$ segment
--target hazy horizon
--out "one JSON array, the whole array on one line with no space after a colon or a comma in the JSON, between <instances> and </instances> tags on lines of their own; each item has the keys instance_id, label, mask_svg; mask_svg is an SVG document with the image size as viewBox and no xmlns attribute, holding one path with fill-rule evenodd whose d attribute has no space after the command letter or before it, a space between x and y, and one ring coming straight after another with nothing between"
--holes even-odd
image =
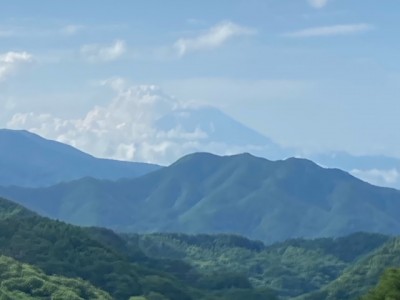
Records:
<instances>
[{"instance_id":1,"label":"hazy horizon","mask_svg":"<svg viewBox=\"0 0 400 300\"><path fill-rule=\"evenodd\" d=\"M87 2L81 3L44 1L39 4L16 1L3 4L0 26L0 100L4 108L0 113L0 127L30 130L46 137L67 143L97 156L141 161L172 162L185 152L206 151L218 153L251 152L257 145L240 146L208 140L214 121L209 121L211 130L206 131L202 126L187 128L180 126L166 130L155 125L159 119L168 114L206 106L216 107L236 120L283 147L310 154L342 151L358 155L380 155L400 157L397 135L397 112L400 108L397 97L400 64L395 60L397 41L393 36L399 21L395 13L400 4L387 3L376 12L376 1L305 0L297 1L244 1L240 0L196 3L174 2L155 10L156 1Z\"/></svg>"}]
</instances>

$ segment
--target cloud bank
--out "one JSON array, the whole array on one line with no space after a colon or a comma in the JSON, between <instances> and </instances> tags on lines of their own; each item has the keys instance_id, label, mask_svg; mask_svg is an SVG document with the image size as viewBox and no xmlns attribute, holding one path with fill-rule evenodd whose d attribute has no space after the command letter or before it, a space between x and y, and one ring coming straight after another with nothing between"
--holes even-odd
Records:
<instances>
[{"instance_id":1,"label":"cloud bank","mask_svg":"<svg viewBox=\"0 0 400 300\"><path fill-rule=\"evenodd\" d=\"M198 151L205 151L223 155L252 151L257 146L248 145L244 146L227 144L223 141L219 142L209 139L208 132L199 127L188 129L178 125L167 129L158 127L156 123L163 115L182 109L188 109L187 104L182 104L175 99L165 94L159 87L150 85L134 86L128 86L124 80L120 79L105 80L102 84L114 90L116 95L108 105L93 107L84 117L73 119L64 119L48 114L22 113L15 114L7 124L7 128L18 129L26 129L48 138L68 144L99 157L118 159L122 160L139 161L167 164L186 154ZM200 109L199 106L191 109Z\"/></svg>"},{"instance_id":2,"label":"cloud bank","mask_svg":"<svg viewBox=\"0 0 400 300\"><path fill-rule=\"evenodd\" d=\"M364 23L359 24L346 24L330 26L318 27L309 28L305 29L284 34L285 37L298 38L324 37L327 36L348 35L360 33L372 30L374 26Z\"/></svg>"},{"instance_id":3,"label":"cloud bank","mask_svg":"<svg viewBox=\"0 0 400 300\"><path fill-rule=\"evenodd\" d=\"M0 81L2 81L13 74L23 66L33 62L33 56L30 54L26 52L13 52L11 51L6 53L0 54Z\"/></svg>"},{"instance_id":4,"label":"cloud bank","mask_svg":"<svg viewBox=\"0 0 400 300\"><path fill-rule=\"evenodd\" d=\"M213 27L199 35L195 37L189 38L182 38L175 42L174 46L180 56L182 56L190 52L213 49L221 46L229 40L235 37L241 36L252 35L257 32L253 29L241 26L232 22L223 22Z\"/></svg>"}]
</instances>

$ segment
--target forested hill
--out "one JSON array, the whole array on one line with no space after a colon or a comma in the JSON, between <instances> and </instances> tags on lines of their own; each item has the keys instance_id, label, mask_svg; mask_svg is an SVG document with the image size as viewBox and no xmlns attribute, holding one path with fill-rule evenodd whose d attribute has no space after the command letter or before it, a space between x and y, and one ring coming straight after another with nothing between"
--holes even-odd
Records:
<instances>
[{"instance_id":1,"label":"forested hill","mask_svg":"<svg viewBox=\"0 0 400 300\"><path fill-rule=\"evenodd\" d=\"M0 299L5 300L59 299L78 300L84 299L101 300L112 300L111 296L107 293L80 279L76 278L75 279L59 276L51 275L47 275L38 268L30 265L21 263L9 257L0 256L0 279L1 283L0 290Z\"/></svg>"},{"instance_id":2,"label":"forested hill","mask_svg":"<svg viewBox=\"0 0 400 300\"><path fill-rule=\"evenodd\" d=\"M342 236L360 231L390 234L400 234L400 220L397 213L400 209L400 191L373 186L337 169L325 169L308 160L292 158L280 161L271 161L246 154L222 157L205 153L197 153L184 157L170 166L134 179L112 182L87 178L46 188L32 189L14 187L0 188L0 194L44 215L79 225L100 226L127 232L172 232L195 233L234 233L261 240L268 243L299 237L309 238Z\"/></svg>"},{"instance_id":3,"label":"forested hill","mask_svg":"<svg viewBox=\"0 0 400 300\"><path fill-rule=\"evenodd\" d=\"M134 296L138 299L177 299L188 300L202 299L206 300L251 299L257 300L266 299L276 299L270 289L262 288L253 288L245 276L237 273L232 274L224 273L217 286L207 283L203 274L196 271L188 264L178 260L149 258L139 248L129 246L125 240L110 230L98 228L83 228L48 219L31 212L16 204L0 198L0 255L6 256L38 268L36 274L31 274L8 273L3 269L2 275L4 280L2 284L11 280L10 284L0 289L6 295L18 295L17 299L39 299L70 289L74 290L78 296L86 293L111 295L112 299L120 300L126 300ZM30 267L6 259L5 266L10 265L30 270ZM31 298L26 298L20 293L22 288L25 293L35 295ZM87 296L56 299L93 299ZM66 278L80 278L86 282L79 280L73 281ZM58 290L54 290L55 282L60 285ZM55 275L63 277L47 277Z\"/></svg>"},{"instance_id":4,"label":"forested hill","mask_svg":"<svg viewBox=\"0 0 400 300\"><path fill-rule=\"evenodd\" d=\"M314 299L351 300L368 293L377 283L379 278L387 269L400 267L400 239L378 234L358 233L340 238L324 238L312 240L296 239L267 246L261 242L234 235L136 234L117 234L108 229L94 227L83 228L44 218L12 202L0 198L0 256L2 283L0 290L5 299L25 299L28 294L34 300L61 294L68 295L69 299L128 299L143 300L166 299L239 300L243 299L256 300L291 299L310 300ZM389 272L375 291L368 294L368 300L381 298L371 298L395 288L396 279Z\"/></svg>"},{"instance_id":5,"label":"forested hill","mask_svg":"<svg viewBox=\"0 0 400 300\"><path fill-rule=\"evenodd\" d=\"M258 241L252 241L240 236L228 235L206 235L164 234L157 233L145 235L129 234L123 236L133 248L138 248L151 257L180 259L194 267L197 271L210 276L224 272L238 272L246 275L253 286L270 288L278 294L280 299L313 300L355 300L364 295L366 300L382 300L399 298L384 298L399 292L400 280L398 269L390 270L392 268L400 268L400 239L378 234L362 233L356 233L342 238L323 238L311 240L299 239L291 240L267 246ZM379 286L373 292L369 293L377 283L382 274L385 274Z\"/></svg>"}]
</instances>

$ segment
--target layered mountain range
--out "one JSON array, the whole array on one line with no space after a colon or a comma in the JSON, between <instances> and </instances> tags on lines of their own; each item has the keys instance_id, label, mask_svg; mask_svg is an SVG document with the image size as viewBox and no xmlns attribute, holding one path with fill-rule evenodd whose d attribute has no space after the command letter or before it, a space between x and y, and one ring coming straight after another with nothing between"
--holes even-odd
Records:
<instances>
[{"instance_id":1,"label":"layered mountain range","mask_svg":"<svg viewBox=\"0 0 400 300\"><path fill-rule=\"evenodd\" d=\"M400 221L397 213L400 209L400 192L392 189L373 186L356 178L341 170L323 168L308 160L294 158L278 161L271 161L246 154L222 157L206 153L198 153L186 156L169 166L137 178L112 181L86 178L42 188L0 187L0 194L46 216L79 225L90 226L101 226L124 232L234 233L243 235L269 243L290 238L304 237L308 238L341 236L359 231L376 232L388 234L400 234Z\"/></svg>"},{"instance_id":2,"label":"layered mountain range","mask_svg":"<svg viewBox=\"0 0 400 300\"><path fill-rule=\"evenodd\" d=\"M119 120L107 127L104 119L97 120L105 126L99 131L95 121L93 127L82 131L78 129L69 129L64 133L57 130L32 128L36 132L51 138L64 141L92 153L105 157L131 157L132 153L124 155L120 154L121 146L131 145L130 151L135 150L134 157L147 161L157 161L168 164L182 156L193 152L204 151L225 155L249 152L254 155L272 160L283 159L294 156L310 159L323 166L340 168L360 178L373 184L390 187L400 188L400 158L381 155L365 154L353 154L343 151L335 151L305 152L304 149L284 147L271 138L252 129L217 108L208 106L175 109L153 121L150 131L155 134L150 140L142 139L137 140L129 128L115 129L119 123L124 124L123 120ZM95 173L112 180L130 175L120 169L128 168L132 175L134 167L121 167L121 162L117 168L109 163L101 163L102 167L92 161L91 163L84 163L79 171L68 174L68 180L80 178L77 174L97 177ZM41 182L36 179L25 182L25 186L48 185L50 182ZM0 132L0 146L9 143ZM23 149L29 147L29 142L19 143ZM111 170L107 173L103 170L105 165ZM13 159L23 159L16 155ZM146 166L143 172L137 173L142 174L146 172ZM59 175L58 182L63 177Z\"/></svg>"},{"instance_id":3,"label":"layered mountain range","mask_svg":"<svg viewBox=\"0 0 400 300\"><path fill-rule=\"evenodd\" d=\"M294 158L273 161L247 154L219 156L208 153L195 153L183 157L168 167L98 159L63 144L45 139L25 131L2 130L0 134L0 195L14 201L0 199L0 298L5 299L128 299L133 300L176 299L231 300L250 299L347 300L358 299L373 300L397 297L400 279L399 242L400 222L397 215L400 208L400 191L371 185L339 169L324 168L309 160ZM383 274L382 281L371 291Z\"/></svg>"}]
</instances>

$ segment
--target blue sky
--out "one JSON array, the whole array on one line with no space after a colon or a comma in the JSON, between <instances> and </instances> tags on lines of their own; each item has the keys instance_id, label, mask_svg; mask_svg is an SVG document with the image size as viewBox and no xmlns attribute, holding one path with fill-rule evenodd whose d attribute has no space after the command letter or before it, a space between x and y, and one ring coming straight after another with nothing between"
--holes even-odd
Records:
<instances>
[{"instance_id":1,"label":"blue sky","mask_svg":"<svg viewBox=\"0 0 400 300\"><path fill-rule=\"evenodd\" d=\"M307 152L342 150L357 154L382 154L400 157L399 123L400 61L398 57L400 39L398 37L400 2L369 0L274 0L166 1L0 1L0 102L3 108L0 112L0 127L30 129L50 138L66 142L100 156L158 161L156 154L149 157L134 155L138 142L168 153L171 161L177 156L160 137L167 138L175 133L156 133L151 124L159 116L178 107L198 106L204 104L215 106L247 125L285 146L300 148ZM133 129L127 135L114 131L128 126ZM97 152L90 148L95 138L105 140L96 146ZM195 132L189 138L201 138L202 134ZM120 143L121 147L110 151L111 145Z\"/></svg>"}]
</instances>

